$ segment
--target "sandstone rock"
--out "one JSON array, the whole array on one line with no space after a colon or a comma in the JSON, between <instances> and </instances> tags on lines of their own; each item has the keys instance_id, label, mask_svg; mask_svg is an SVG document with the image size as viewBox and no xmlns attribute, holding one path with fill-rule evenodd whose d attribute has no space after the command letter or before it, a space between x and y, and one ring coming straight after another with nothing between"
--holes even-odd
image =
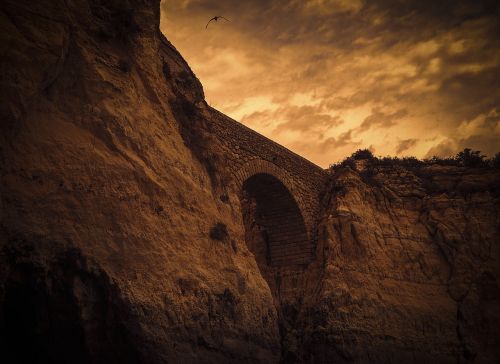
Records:
<instances>
[{"instance_id":1,"label":"sandstone rock","mask_svg":"<svg viewBox=\"0 0 500 364\"><path fill-rule=\"evenodd\" d=\"M317 251L324 261L325 269L316 303L304 311L298 325L304 325L301 347L304 351L302 359L306 362L423 362L432 360L438 362L473 362L495 363L500 357L498 328L500 324L500 301L498 297L500 273L499 234L500 218L498 186L500 181L500 173L489 169L467 170L457 167L435 166L414 172L397 167L381 167L376 175L377 185L364 180L361 172L354 172L348 168L336 171L332 178L319 229L321 233ZM425 178L439 182L447 192L428 191L423 195ZM459 187L465 181L474 181L474 189L466 193Z\"/></svg>"},{"instance_id":2,"label":"sandstone rock","mask_svg":"<svg viewBox=\"0 0 500 364\"><path fill-rule=\"evenodd\" d=\"M251 151L259 136L207 106L201 85L179 53L159 31L159 1L123 0L18 1L8 0L1 3L2 91L0 102L0 348L2 362L140 363L329 362L498 362L500 315L499 172L491 169L469 169L434 165L412 170L394 166L372 168L368 160L356 164L356 171L344 168L329 175L271 141L260 147L261 160ZM291 240L288 250L268 248L267 233ZM259 213L264 201L271 201L265 216ZM251 181L254 170L268 171ZM241 132L241 144L228 143ZM277 169L280 163L289 167L287 174ZM241 185L232 182L235 173ZM301 175L299 183L291 174Z\"/></svg>"},{"instance_id":3,"label":"sandstone rock","mask_svg":"<svg viewBox=\"0 0 500 364\"><path fill-rule=\"evenodd\" d=\"M277 317L271 294L244 242L243 224L235 216L232 207L215 197L209 174L188 144L179 115L191 116L204 101L202 87L180 55L159 32L159 1L10 1L2 2L2 56L1 221L0 291L2 299L1 338L3 354L12 359L77 362L277 362L281 353ZM217 221L226 224L230 240L216 242L209 237L210 229ZM231 245L231 239L237 246L237 253Z\"/></svg>"}]
</instances>

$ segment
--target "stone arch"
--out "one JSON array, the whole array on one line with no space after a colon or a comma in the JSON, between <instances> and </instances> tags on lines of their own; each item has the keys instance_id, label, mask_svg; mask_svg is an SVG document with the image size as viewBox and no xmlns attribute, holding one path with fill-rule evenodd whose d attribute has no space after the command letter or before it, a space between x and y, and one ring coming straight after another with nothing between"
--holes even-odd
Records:
<instances>
[{"instance_id":1,"label":"stone arch","mask_svg":"<svg viewBox=\"0 0 500 364\"><path fill-rule=\"evenodd\" d=\"M300 187L295 184L293 176L289 172L266 160L257 159L249 162L240 167L238 171L234 174L237 190L241 191L245 181L254 175L259 174L268 174L279 180L288 190L294 198L305 221L307 232L310 239L311 235L311 229L312 227L310 214L302 195Z\"/></svg>"},{"instance_id":2,"label":"stone arch","mask_svg":"<svg viewBox=\"0 0 500 364\"><path fill-rule=\"evenodd\" d=\"M261 160L247 165L246 168L242 168L237 175L237 183L240 193L240 198L245 229L245 237L248 248L254 253L258 264L262 271L271 268L304 265L309 263L312 259L312 246L306 219L301 208L302 200L301 196L288 173L271 163Z\"/></svg>"}]
</instances>

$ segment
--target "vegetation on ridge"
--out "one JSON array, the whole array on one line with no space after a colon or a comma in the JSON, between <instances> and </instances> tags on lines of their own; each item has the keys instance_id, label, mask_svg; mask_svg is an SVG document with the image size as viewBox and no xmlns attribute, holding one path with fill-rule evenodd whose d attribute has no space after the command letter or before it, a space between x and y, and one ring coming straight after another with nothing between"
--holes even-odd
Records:
<instances>
[{"instance_id":1,"label":"vegetation on ridge","mask_svg":"<svg viewBox=\"0 0 500 364\"><path fill-rule=\"evenodd\" d=\"M433 165L453 166L475 168L496 168L500 169L500 152L493 157L488 159L479 151L475 151L469 148L466 148L453 157L440 157L434 156L431 158L422 160L415 157L389 157L391 156L380 157L374 156L372 152L368 149L359 149L341 162L330 165L330 171L339 167L348 167L355 168L355 162L361 160L368 160L372 166L400 166L412 169Z\"/></svg>"}]
</instances>

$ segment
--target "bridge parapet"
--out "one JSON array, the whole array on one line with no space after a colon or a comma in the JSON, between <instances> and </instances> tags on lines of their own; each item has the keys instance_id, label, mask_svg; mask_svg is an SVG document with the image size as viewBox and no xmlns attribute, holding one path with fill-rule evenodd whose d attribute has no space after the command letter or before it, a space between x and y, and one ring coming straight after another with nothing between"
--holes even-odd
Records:
<instances>
[{"instance_id":1,"label":"bridge parapet","mask_svg":"<svg viewBox=\"0 0 500 364\"><path fill-rule=\"evenodd\" d=\"M326 171L302 157L282 146L221 113L214 109L211 109L212 114L210 118L211 122L210 127L214 134L218 136L225 154L227 168L237 189L240 190L247 179L257 174L268 174L278 179L291 193L300 209L306 224L309 237L311 241L315 240L316 217L318 216L320 194L324 187L327 176Z\"/></svg>"}]
</instances>

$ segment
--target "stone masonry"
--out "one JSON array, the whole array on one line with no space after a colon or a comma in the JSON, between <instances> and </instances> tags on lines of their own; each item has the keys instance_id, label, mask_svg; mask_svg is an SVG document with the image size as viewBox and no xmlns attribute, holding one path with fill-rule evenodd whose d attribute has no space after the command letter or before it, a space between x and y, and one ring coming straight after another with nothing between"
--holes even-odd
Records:
<instances>
[{"instance_id":1,"label":"stone masonry","mask_svg":"<svg viewBox=\"0 0 500 364\"><path fill-rule=\"evenodd\" d=\"M218 136L227 159L225 164L230 172L237 191L241 191L245 182L255 175L270 175L279 181L291 195L301 214L306 230L307 247L299 248L298 245L304 246L304 233L299 227L299 222L291 211L293 204L285 203L288 207L283 205L265 209L268 214L273 214L273 218L276 223L270 237L271 251L283 250L283 253L275 253L273 265L281 265L305 263L310 259L306 257L312 253L316 237L316 216L318 216L320 196L325 185L327 174L323 169L275 142L254 131L214 109L211 109L210 127L213 133ZM290 259L284 257L292 255Z\"/></svg>"}]
</instances>

